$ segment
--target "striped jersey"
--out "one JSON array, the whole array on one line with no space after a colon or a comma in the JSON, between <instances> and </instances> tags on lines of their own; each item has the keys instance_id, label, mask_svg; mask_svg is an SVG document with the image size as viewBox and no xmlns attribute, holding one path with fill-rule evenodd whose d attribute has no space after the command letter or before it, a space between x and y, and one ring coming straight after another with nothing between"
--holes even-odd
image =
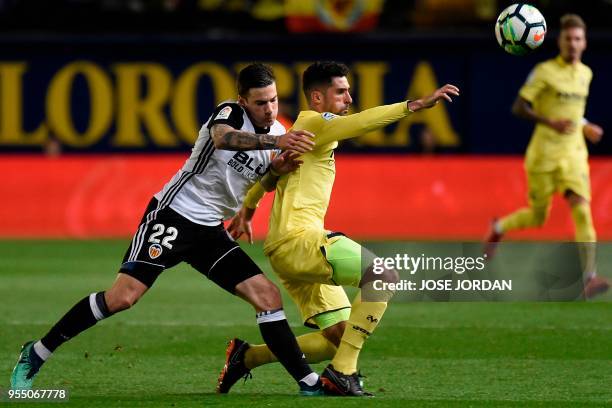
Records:
<instances>
[{"instance_id":1,"label":"striped jersey","mask_svg":"<svg viewBox=\"0 0 612 408\"><path fill-rule=\"evenodd\" d=\"M214 226L234 216L240 209L247 192L267 171L272 159L279 151L270 150L230 151L215 148L210 132L214 124L226 124L236 129L253 133L267 133L280 136L285 133L285 128L277 121L269 128L259 128L254 125L243 108L235 102L224 102L218 106L206 123L202 126L190 156L183 166L155 197L158 201L158 210L167 206L194 223L210 226Z\"/></svg>"}]
</instances>

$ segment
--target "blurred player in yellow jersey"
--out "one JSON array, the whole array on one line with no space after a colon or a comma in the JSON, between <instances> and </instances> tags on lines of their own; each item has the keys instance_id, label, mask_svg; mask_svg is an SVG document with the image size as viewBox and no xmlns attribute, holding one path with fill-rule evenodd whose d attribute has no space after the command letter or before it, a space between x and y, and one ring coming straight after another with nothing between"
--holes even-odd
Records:
<instances>
[{"instance_id":1,"label":"blurred player in yellow jersey","mask_svg":"<svg viewBox=\"0 0 612 408\"><path fill-rule=\"evenodd\" d=\"M569 14L561 17L561 30L558 41L560 55L536 66L521 89L513 107L513 112L516 116L537 123L526 153L525 165L527 173L529 206L518 210L494 222L487 240L486 252L489 257L494 255L495 247L505 233L519 229L542 226L548 217L552 196L556 192L561 193L569 204L575 227L575 241L580 243L585 277L585 296L590 297L607 290L609 285L605 278L596 277L595 254L596 233L593 226L590 206L591 195L589 177L588 152L584 137L595 143L603 136L603 131L599 126L587 122L584 115L592 74L591 69L580 61L586 46L586 25L580 16Z\"/></svg>"},{"instance_id":2,"label":"blurred player in yellow jersey","mask_svg":"<svg viewBox=\"0 0 612 408\"><path fill-rule=\"evenodd\" d=\"M372 108L353 115L347 115L352 101L347 77L349 70L345 65L333 62L318 62L308 67L303 76L303 89L311 110L300 112L293 128L314 133L315 148L301 157L302 167L287 176L281 176L277 184L269 230L264 249L276 273L299 309L304 323L321 330L296 338L308 361L317 362L333 359L321 376L327 391L332 394L358 396L369 395L363 391L357 371L357 360L363 344L379 323L392 293L379 293L372 297L372 269L370 261L362 262L371 255L358 244L340 233L333 233L324 228L324 219L328 206L335 176L334 150L340 140L356 137L399 120L416 111L435 106L439 100L451 100L450 95L459 95L459 89L452 85L446 85L425 98ZM266 346L249 346L241 356L236 352L235 361L244 360L245 367L250 369L275 360ZM248 223L261 193L255 187L247 195L242 213L244 225ZM357 287L361 289L351 305L341 285ZM390 282L397 280L397 273L393 270L386 270L375 278Z\"/></svg>"}]
</instances>

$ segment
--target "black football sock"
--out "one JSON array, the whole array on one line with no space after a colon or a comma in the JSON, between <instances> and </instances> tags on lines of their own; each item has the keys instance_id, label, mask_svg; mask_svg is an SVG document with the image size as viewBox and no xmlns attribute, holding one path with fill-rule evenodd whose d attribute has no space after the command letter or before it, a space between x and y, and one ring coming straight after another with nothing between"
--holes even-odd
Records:
<instances>
[{"instance_id":1,"label":"black football sock","mask_svg":"<svg viewBox=\"0 0 612 408\"><path fill-rule=\"evenodd\" d=\"M83 331L95 325L98 321L106 318L112 315L109 311L104 296L104 292L98 292L90 295L82 299L69 310L51 329L40 341L49 352L53 352L58 347L62 344Z\"/></svg>"},{"instance_id":2,"label":"black football sock","mask_svg":"<svg viewBox=\"0 0 612 408\"><path fill-rule=\"evenodd\" d=\"M318 375L312 371L305 358L286 319L283 309L274 310L261 312L256 315L262 338L279 361L297 382L303 381L310 385L314 385L318 379Z\"/></svg>"}]
</instances>

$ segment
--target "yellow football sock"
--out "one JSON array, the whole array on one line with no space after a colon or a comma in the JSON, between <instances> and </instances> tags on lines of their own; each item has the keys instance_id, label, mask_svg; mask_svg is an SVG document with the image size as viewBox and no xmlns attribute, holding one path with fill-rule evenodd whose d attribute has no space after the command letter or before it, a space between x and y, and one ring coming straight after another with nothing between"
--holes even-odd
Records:
<instances>
[{"instance_id":1,"label":"yellow football sock","mask_svg":"<svg viewBox=\"0 0 612 408\"><path fill-rule=\"evenodd\" d=\"M327 340L320 331L295 337L299 345L306 358L308 363L317 363L329 360L335 355L336 351L335 345ZM266 364L278 361L266 344L260 345L252 345L245 354L245 366L250 369Z\"/></svg>"},{"instance_id":2,"label":"yellow football sock","mask_svg":"<svg viewBox=\"0 0 612 408\"><path fill-rule=\"evenodd\" d=\"M387 302L362 302L360 292L353 302L352 310L339 346L337 351L331 363L336 370L348 375L355 373L357 370L357 361L363 344L369 335L374 331L387 307Z\"/></svg>"},{"instance_id":3,"label":"yellow football sock","mask_svg":"<svg viewBox=\"0 0 612 408\"><path fill-rule=\"evenodd\" d=\"M572 216L575 226L575 238L576 242L596 242L596 233L593 224L590 206L590 203L582 203L577 205L572 206L571 211Z\"/></svg>"},{"instance_id":4,"label":"yellow football sock","mask_svg":"<svg viewBox=\"0 0 612 408\"><path fill-rule=\"evenodd\" d=\"M542 226L546 220L548 215L548 208L540 208L524 207L500 219L498 224L502 232L506 233L506 232L519 229Z\"/></svg>"},{"instance_id":5,"label":"yellow football sock","mask_svg":"<svg viewBox=\"0 0 612 408\"><path fill-rule=\"evenodd\" d=\"M590 206L590 203L582 203L572 206L571 211L575 226L575 241L578 243L583 271L584 275L591 275L596 273L596 233L593 224Z\"/></svg>"}]
</instances>

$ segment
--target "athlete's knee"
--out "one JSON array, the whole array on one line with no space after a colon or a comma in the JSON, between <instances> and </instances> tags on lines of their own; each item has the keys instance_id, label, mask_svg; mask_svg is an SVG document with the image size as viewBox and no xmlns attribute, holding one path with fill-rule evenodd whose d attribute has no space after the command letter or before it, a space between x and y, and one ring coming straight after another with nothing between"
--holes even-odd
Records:
<instances>
[{"instance_id":1,"label":"athlete's knee","mask_svg":"<svg viewBox=\"0 0 612 408\"><path fill-rule=\"evenodd\" d=\"M400 281L399 273L394 268L381 267L376 264L373 264L366 268L364 275L361 278L360 282L359 287L363 289L368 284L371 286L373 282L377 281L381 281L385 283L396 283Z\"/></svg>"},{"instance_id":2,"label":"athlete's knee","mask_svg":"<svg viewBox=\"0 0 612 408\"><path fill-rule=\"evenodd\" d=\"M385 271L380 275L380 279L388 283L395 283L399 282L400 278L399 277L399 273L394 269L385 269Z\"/></svg>"},{"instance_id":3,"label":"athlete's knee","mask_svg":"<svg viewBox=\"0 0 612 408\"><path fill-rule=\"evenodd\" d=\"M346 322L342 321L335 324L323 330L322 331L323 336L329 341L337 347L339 346L346 326Z\"/></svg>"},{"instance_id":4,"label":"athlete's knee","mask_svg":"<svg viewBox=\"0 0 612 408\"><path fill-rule=\"evenodd\" d=\"M282 308L282 300L280 292L276 285L273 283L262 274L260 274L246 280L236 286L236 294L249 302L254 307L257 312L272 310Z\"/></svg>"},{"instance_id":5,"label":"athlete's knee","mask_svg":"<svg viewBox=\"0 0 612 408\"><path fill-rule=\"evenodd\" d=\"M264 287L257 299L257 303L253 306L261 311L272 310L282 308L282 300L280 292L278 288L270 281L269 284Z\"/></svg>"},{"instance_id":6,"label":"athlete's knee","mask_svg":"<svg viewBox=\"0 0 612 408\"><path fill-rule=\"evenodd\" d=\"M130 308L135 305L142 296L134 291L125 290L123 291L114 291L110 290L105 293L105 298L108 308L111 313L119 312Z\"/></svg>"},{"instance_id":7,"label":"athlete's knee","mask_svg":"<svg viewBox=\"0 0 612 408\"><path fill-rule=\"evenodd\" d=\"M105 300L110 313L114 313L128 309L135 305L148 288L142 283L130 276L121 273L111 288L105 292Z\"/></svg>"},{"instance_id":8,"label":"athlete's knee","mask_svg":"<svg viewBox=\"0 0 612 408\"><path fill-rule=\"evenodd\" d=\"M569 190L565 192L564 196L567 201L572 208L577 206L584 205L589 205L589 201L587 199L571 190Z\"/></svg>"},{"instance_id":9,"label":"athlete's knee","mask_svg":"<svg viewBox=\"0 0 612 408\"><path fill-rule=\"evenodd\" d=\"M130 308L135 302L133 302L127 297L120 294L115 293L109 290L105 293L105 298L108 308L111 313L116 313Z\"/></svg>"}]
</instances>

